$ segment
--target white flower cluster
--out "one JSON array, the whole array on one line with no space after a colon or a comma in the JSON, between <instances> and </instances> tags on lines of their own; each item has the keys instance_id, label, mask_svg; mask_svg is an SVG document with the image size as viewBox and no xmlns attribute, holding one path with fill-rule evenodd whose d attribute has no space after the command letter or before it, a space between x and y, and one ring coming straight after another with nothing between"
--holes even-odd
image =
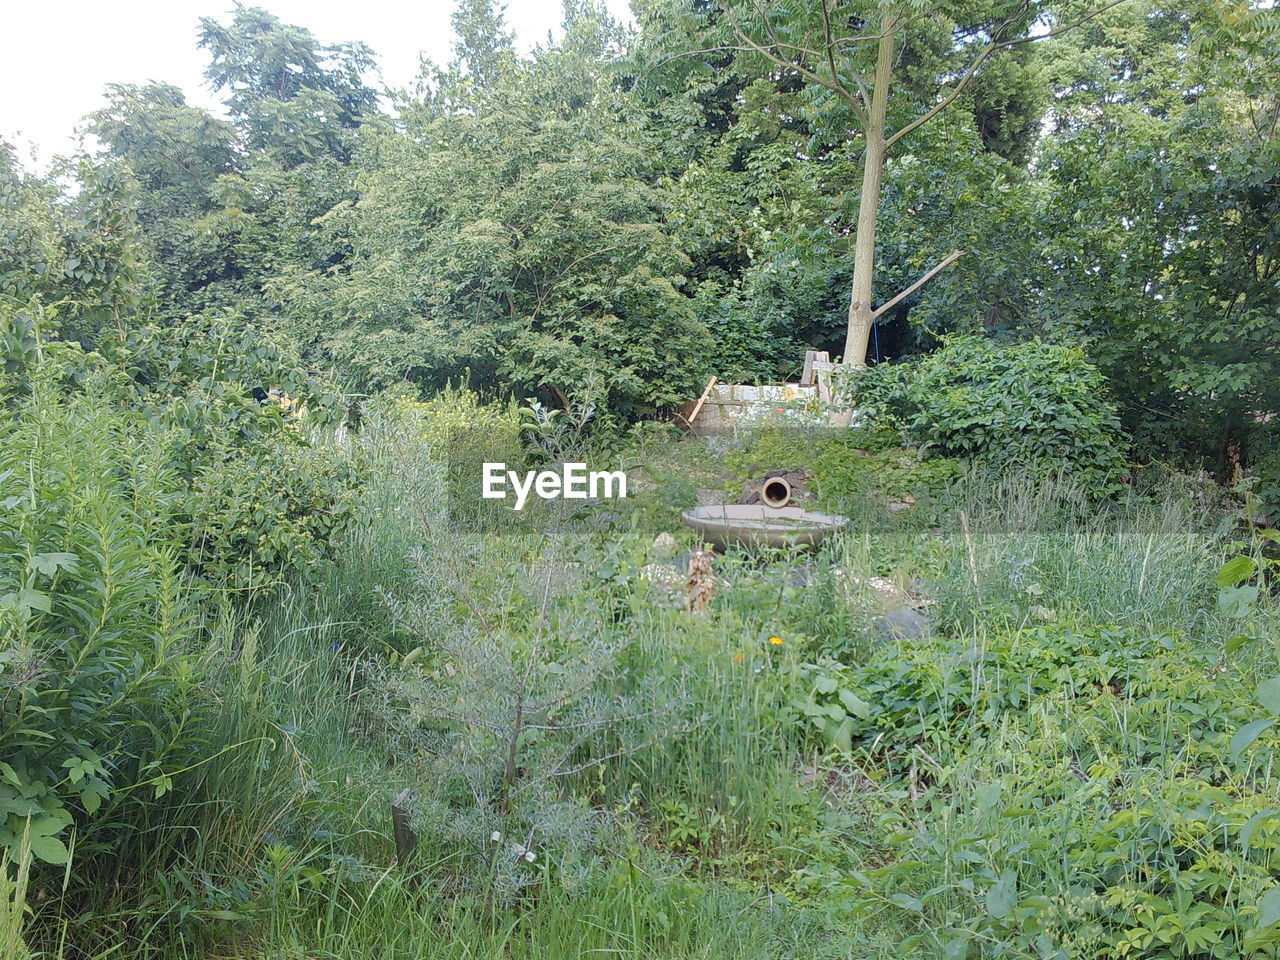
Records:
<instances>
[{"instance_id":1,"label":"white flower cluster","mask_svg":"<svg viewBox=\"0 0 1280 960\"><path fill-rule=\"evenodd\" d=\"M518 843L512 843L511 848L513 859L522 859L526 862L531 863L535 862L536 858L536 854L532 848ZM502 843L503 837L500 831L495 830L491 834L491 842L496 843Z\"/></svg>"}]
</instances>

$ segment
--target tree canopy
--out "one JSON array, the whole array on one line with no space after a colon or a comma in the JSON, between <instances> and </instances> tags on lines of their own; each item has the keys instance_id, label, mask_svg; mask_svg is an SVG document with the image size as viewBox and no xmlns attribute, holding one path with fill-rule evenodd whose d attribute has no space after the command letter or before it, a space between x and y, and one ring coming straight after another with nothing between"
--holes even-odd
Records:
<instances>
[{"instance_id":1,"label":"tree canopy","mask_svg":"<svg viewBox=\"0 0 1280 960\"><path fill-rule=\"evenodd\" d=\"M358 42L327 43L257 7L199 23L210 84L226 98L226 120L193 106L171 85L114 86L87 126L101 148L40 179L7 154L0 172L0 279L8 313L57 302L62 335L91 345L104 329L218 314L287 341L300 362L357 394L404 383L427 392L452 381L563 405L582 394L623 419L674 410L711 376L769 381L795 374L806 347L878 363L932 350L944 334L982 332L993 338L1051 337L1087 351L1144 449L1227 471L1276 449L1278 263L1278 15L1269 5L1238 0L925 4L910 2L646 0L629 28L591 0L566 2L562 37L520 54L497 3L463 0L452 15L457 44L448 64L426 64L414 92L379 92L374 53Z\"/></svg>"}]
</instances>

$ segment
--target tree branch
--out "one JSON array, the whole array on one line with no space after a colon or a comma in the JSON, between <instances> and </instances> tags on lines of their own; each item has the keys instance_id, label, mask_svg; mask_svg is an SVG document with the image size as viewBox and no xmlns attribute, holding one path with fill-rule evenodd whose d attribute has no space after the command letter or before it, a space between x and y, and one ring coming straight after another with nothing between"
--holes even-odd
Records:
<instances>
[{"instance_id":1,"label":"tree branch","mask_svg":"<svg viewBox=\"0 0 1280 960\"><path fill-rule=\"evenodd\" d=\"M738 39L752 51L785 68L793 70L806 79L835 93L849 104L859 121L866 128L867 116L856 94L852 92L834 75L829 82L812 70L791 58L785 57L754 40L740 25L727 3L723 3L721 8L729 20ZM772 32L766 13L758 10L762 23L766 30ZM778 45L780 50L784 45Z\"/></svg>"},{"instance_id":2,"label":"tree branch","mask_svg":"<svg viewBox=\"0 0 1280 960\"><path fill-rule=\"evenodd\" d=\"M824 28L824 44L828 63L834 83L838 75L835 59L836 40L831 24L828 0L821 0L821 9ZM870 98L867 90L861 78L855 72L854 77L863 104L862 109L869 114L870 108Z\"/></svg>"},{"instance_id":3,"label":"tree branch","mask_svg":"<svg viewBox=\"0 0 1280 960\"><path fill-rule=\"evenodd\" d=\"M962 256L964 251L956 250L922 276L911 285L872 312L872 320L882 315L921 287L941 271Z\"/></svg>"},{"instance_id":4,"label":"tree branch","mask_svg":"<svg viewBox=\"0 0 1280 960\"><path fill-rule=\"evenodd\" d=\"M1107 4L1071 23L1039 35L1022 37L1005 40L992 40L978 55L964 72L950 92L937 104L925 113L897 131L886 140L886 149L890 148L900 139L935 117L950 105L970 83L980 66L996 51L1026 43L1036 42L1058 36L1079 27L1127 1L1123 0L1112 0Z\"/></svg>"}]
</instances>

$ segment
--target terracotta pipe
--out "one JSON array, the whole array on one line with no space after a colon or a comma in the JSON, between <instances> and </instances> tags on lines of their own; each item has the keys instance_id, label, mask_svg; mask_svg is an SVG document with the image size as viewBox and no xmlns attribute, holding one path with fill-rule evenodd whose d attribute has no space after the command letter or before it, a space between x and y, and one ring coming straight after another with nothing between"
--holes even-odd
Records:
<instances>
[{"instance_id":1,"label":"terracotta pipe","mask_svg":"<svg viewBox=\"0 0 1280 960\"><path fill-rule=\"evenodd\" d=\"M780 508L788 505L792 496L792 488L789 482L783 477L774 477L766 480L761 487L761 500L767 507Z\"/></svg>"}]
</instances>

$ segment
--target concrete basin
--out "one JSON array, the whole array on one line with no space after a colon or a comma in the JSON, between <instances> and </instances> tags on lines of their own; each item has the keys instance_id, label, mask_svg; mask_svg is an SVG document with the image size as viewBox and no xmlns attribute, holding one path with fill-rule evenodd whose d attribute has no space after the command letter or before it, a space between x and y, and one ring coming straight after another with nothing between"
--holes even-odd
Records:
<instances>
[{"instance_id":1,"label":"concrete basin","mask_svg":"<svg viewBox=\"0 0 1280 960\"><path fill-rule=\"evenodd\" d=\"M733 546L765 546L816 545L828 535L843 528L850 521L843 516L812 511L793 506L774 508L759 504L746 505L715 505L693 508L682 513L682 522L699 533L703 541L712 543L720 550Z\"/></svg>"}]
</instances>

